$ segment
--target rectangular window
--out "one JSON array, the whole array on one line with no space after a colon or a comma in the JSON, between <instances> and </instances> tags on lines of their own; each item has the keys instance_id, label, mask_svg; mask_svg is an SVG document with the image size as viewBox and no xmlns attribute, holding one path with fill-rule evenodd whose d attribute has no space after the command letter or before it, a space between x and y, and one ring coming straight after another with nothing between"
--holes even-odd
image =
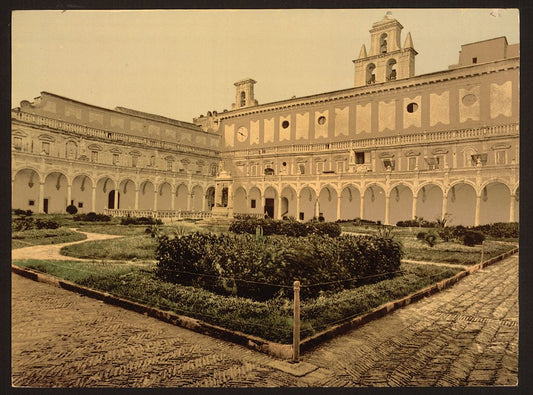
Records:
<instances>
[{"instance_id":1,"label":"rectangular window","mask_svg":"<svg viewBox=\"0 0 533 395\"><path fill-rule=\"evenodd\" d=\"M342 173L344 169L344 163L342 161L338 161L337 164L336 172L338 173Z\"/></svg>"},{"instance_id":2,"label":"rectangular window","mask_svg":"<svg viewBox=\"0 0 533 395\"><path fill-rule=\"evenodd\" d=\"M115 154L117 153L113 154L113 165L115 165L119 164L119 154Z\"/></svg>"},{"instance_id":3,"label":"rectangular window","mask_svg":"<svg viewBox=\"0 0 533 395\"><path fill-rule=\"evenodd\" d=\"M319 174L323 172L324 170L324 162L317 162L317 166L316 170L317 168L317 173Z\"/></svg>"},{"instance_id":4,"label":"rectangular window","mask_svg":"<svg viewBox=\"0 0 533 395\"><path fill-rule=\"evenodd\" d=\"M472 59L472 63L475 64L477 64L477 57L473 57Z\"/></svg>"},{"instance_id":5,"label":"rectangular window","mask_svg":"<svg viewBox=\"0 0 533 395\"><path fill-rule=\"evenodd\" d=\"M48 155L50 155L50 143L48 142L42 142L42 153Z\"/></svg>"},{"instance_id":6,"label":"rectangular window","mask_svg":"<svg viewBox=\"0 0 533 395\"><path fill-rule=\"evenodd\" d=\"M298 166L300 174L303 175L305 174L305 164L299 164Z\"/></svg>"},{"instance_id":7,"label":"rectangular window","mask_svg":"<svg viewBox=\"0 0 533 395\"><path fill-rule=\"evenodd\" d=\"M299 215L299 219L303 221L304 219L304 212L300 212Z\"/></svg>"},{"instance_id":8,"label":"rectangular window","mask_svg":"<svg viewBox=\"0 0 533 395\"><path fill-rule=\"evenodd\" d=\"M98 162L98 151L91 151L91 162Z\"/></svg>"},{"instance_id":9,"label":"rectangular window","mask_svg":"<svg viewBox=\"0 0 533 395\"><path fill-rule=\"evenodd\" d=\"M173 161L169 160L167 160L167 171L172 171L173 165Z\"/></svg>"},{"instance_id":10,"label":"rectangular window","mask_svg":"<svg viewBox=\"0 0 533 395\"><path fill-rule=\"evenodd\" d=\"M35 201L33 200L29 200L28 205L30 206L34 206L35 205Z\"/></svg>"},{"instance_id":11,"label":"rectangular window","mask_svg":"<svg viewBox=\"0 0 533 395\"><path fill-rule=\"evenodd\" d=\"M417 158L418 157L408 157L408 169L409 171L413 171L416 170Z\"/></svg>"},{"instance_id":12,"label":"rectangular window","mask_svg":"<svg viewBox=\"0 0 533 395\"><path fill-rule=\"evenodd\" d=\"M498 150L500 151L495 151L495 164L498 165L505 165L506 163L506 151L504 150Z\"/></svg>"},{"instance_id":13,"label":"rectangular window","mask_svg":"<svg viewBox=\"0 0 533 395\"><path fill-rule=\"evenodd\" d=\"M251 199L251 207L252 209L256 208L256 201L255 199Z\"/></svg>"},{"instance_id":14,"label":"rectangular window","mask_svg":"<svg viewBox=\"0 0 533 395\"><path fill-rule=\"evenodd\" d=\"M138 156L132 156L131 160L132 166L133 167L137 167L138 160Z\"/></svg>"},{"instance_id":15,"label":"rectangular window","mask_svg":"<svg viewBox=\"0 0 533 395\"><path fill-rule=\"evenodd\" d=\"M83 208L83 202L78 202L78 208Z\"/></svg>"},{"instance_id":16,"label":"rectangular window","mask_svg":"<svg viewBox=\"0 0 533 395\"><path fill-rule=\"evenodd\" d=\"M487 154L474 154L476 155L471 155L472 160L471 162L474 167L480 165L478 166L482 166L486 165L487 159Z\"/></svg>"},{"instance_id":17,"label":"rectangular window","mask_svg":"<svg viewBox=\"0 0 533 395\"><path fill-rule=\"evenodd\" d=\"M425 159L428 165L428 169L431 170L435 170L439 168L438 158L436 157L430 157L432 158L427 158Z\"/></svg>"},{"instance_id":18,"label":"rectangular window","mask_svg":"<svg viewBox=\"0 0 533 395\"><path fill-rule=\"evenodd\" d=\"M365 153L363 152L355 152L355 164L364 164L365 162Z\"/></svg>"},{"instance_id":19,"label":"rectangular window","mask_svg":"<svg viewBox=\"0 0 533 395\"><path fill-rule=\"evenodd\" d=\"M394 170L395 168L395 161L392 159L383 159L383 164L384 170Z\"/></svg>"},{"instance_id":20,"label":"rectangular window","mask_svg":"<svg viewBox=\"0 0 533 395\"><path fill-rule=\"evenodd\" d=\"M13 140L13 145L15 150L21 150L22 148L22 138L20 137L14 137Z\"/></svg>"},{"instance_id":21,"label":"rectangular window","mask_svg":"<svg viewBox=\"0 0 533 395\"><path fill-rule=\"evenodd\" d=\"M251 165L251 170L250 168L251 176L257 176L257 165L253 164L255 165Z\"/></svg>"}]
</instances>

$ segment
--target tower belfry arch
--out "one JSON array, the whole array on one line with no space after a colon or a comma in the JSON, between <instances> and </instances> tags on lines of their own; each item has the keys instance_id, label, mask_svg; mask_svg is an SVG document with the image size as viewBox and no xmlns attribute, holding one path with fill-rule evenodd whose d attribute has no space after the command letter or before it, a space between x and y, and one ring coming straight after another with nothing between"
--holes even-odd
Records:
<instances>
[{"instance_id":1,"label":"tower belfry arch","mask_svg":"<svg viewBox=\"0 0 533 395\"><path fill-rule=\"evenodd\" d=\"M363 43L358 59L353 60L355 67L355 87L365 86L377 83L382 83L399 79L413 77L415 73L415 57L417 53L413 46L412 39L410 33L407 34L403 48L401 45L401 31L403 27L397 20L393 18L387 13L382 20L374 23L370 31L370 49L367 54L366 46Z\"/></svg>"}]
</instances>

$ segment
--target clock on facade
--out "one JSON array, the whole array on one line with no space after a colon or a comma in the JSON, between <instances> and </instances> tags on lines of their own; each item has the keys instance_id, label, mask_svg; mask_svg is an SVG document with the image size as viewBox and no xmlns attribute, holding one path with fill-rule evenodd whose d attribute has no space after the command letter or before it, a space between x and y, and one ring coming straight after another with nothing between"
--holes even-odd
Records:
<instances>
[{"instance_id":1,"label":"clock on facade","mask_svg":"<svg viewBox=\"0 0 533 395\"><path fill-rule=\"evenodd\" d=\"M237 131L237 137L238 141L242 142L246 140L248 137L248 131L246 127L242 126Z\"/></svg>"}]
</instances>

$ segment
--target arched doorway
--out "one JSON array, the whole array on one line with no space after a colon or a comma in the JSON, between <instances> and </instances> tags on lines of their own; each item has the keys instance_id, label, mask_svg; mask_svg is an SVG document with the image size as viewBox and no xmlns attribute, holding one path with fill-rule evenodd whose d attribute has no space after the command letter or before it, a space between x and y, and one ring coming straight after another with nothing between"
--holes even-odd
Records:
<instances>
[{"instance_id":1,"label":"arched doorway","mask_svg":"<svg viewBox=\"0 0 533 395\"><path fill-rule=\"evenodd\" d=\"M413 194L411 190L407 185L400 184L391 189L389 200L390 209L389 216L389 223L394 226L397 222L405 220L411 220L412 218Z\"/></svg>"},{"instance_id":2,"label":"arched doorway","mask_svg":"<svg viewBox=\"0 0 533 395\"><path fill-rule=\"evenodd\" d=\"M39 209L39 199L43 198L39 196L40 182L40 178L37 172L31 169L22 169L17 172L14 178L12 196L12 208L27 210L30 210L37 213Z\"/></svg>"},{"instance_id":3,"label":"arched doorway","mask_svg":"<svg viewBox=\"0 0 533 395\"><path fill-rule=\"evenodd\" d=\"M450 214L450 222L454 225L473 226L475 223L476 201L476 193L474 188L470 185L466 183L459 183L452 186L448 192L447 201L447 213Z\"/></svg>"},{"instance_id":4,"label":"arched doorway","mask_svg":"<svg viewBox=\"0 0 533 395\"><path fill-rule=\"evenodd\" d=\"M120 207L120 193L115 190L111 190L108 195L108 203L107 207L110 209L119 209ZM118 194L117 199L117 207L115 207L115 194Z\"/></svg>"},{"instance_id":5,"label":"arched doorway","mask_svg":"<svg viewBox=\"0 0 533 395\"><path fill-rule=\"evenodd\" d=\"M334 222L337 218L337 192L333 187L329 186L324 186L321 190L319 194L319 217L323 216L325 221Z\"/></svg>"},{"instance_id":6,"label":"arched doorway","mask_svg":"<svg viewBox=\"0 0 533 395\"><path fill-rule=\"evenodd\" d=\"M509 222L510 202L511 197L509 188L504 184L500 182L493 182L488 184L482 189L480 205L480 225L498 222Z\"/></svg>"},{"instance_id":7,"label":"arched doorway","mask_svg":"<svg viewBox=\"0 0 533 395\"><path fill-rule=\"evenodd\" d=\"M366 188L364 195L364 210L363 217L364 219L384 223L385 219L385 192L383 188L375 184Z\"/></svg>"},{"instance_id":8,"label":"arched doorway","mask_svg":"<svg viewBox=\"0 0 533 395\"><path fill-rule=\"evenodd\" d=\"M361 216L360 211L360 205L361 195L358 189L351 185L344 187L341 193L341 198L340 202L341 206L340 213L340 219L346 220L350 220L362 217Z\"/></svg>"}]
</instances>

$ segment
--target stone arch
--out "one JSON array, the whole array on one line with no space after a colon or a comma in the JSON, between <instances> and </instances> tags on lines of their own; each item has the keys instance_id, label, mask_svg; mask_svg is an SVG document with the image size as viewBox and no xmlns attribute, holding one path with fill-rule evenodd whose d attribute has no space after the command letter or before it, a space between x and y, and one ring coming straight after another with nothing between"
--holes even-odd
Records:
<instances>
[{"instance_id":1,"label":"stone arch","mask_svg":"<svg viewBox=\"0 0 533 395\"><path fill-rule=\"evenodd\" d=\"M16 208L35 212L39 212L39 202L42 198L40 195L40 187L41 177L38 171L30 167L17 169L13 176L12 191L12 208Z\"/></svg>"},{"instance_id":2,"label":"stone arch","mask_svg":"<svg viewBox=\"0 0 533 395\"><path fill-rule=\"evenodd\" d=\"M235 189L234 196L234 203L233 201L234 212L237 213L246 214L247 212L247 193L245 189L242 185L240 185Z\"/></svg>"},{"instance_id":3,"label":"stone arch","mask_svg":"<svg viewBox=\"0 0 533 395\"><path fill-rule=\"evenodd\" d=\"M71 198L74 202L74 204L77 208L79 213L86 213L91 211L93 206L92 197L92 191L94 183L93 178L86 174L77 174L73 179L72 183L71 192Z\"/></svg>"},{"instance_id":4,"label":"stone arch","mask_svg":"<svg viewBox=\"0 0 533 395\"><path fill-rule=\"evenodd\" d=\"M138 209L143 210L154 210L155 189L155 185L151 180L145 179L139 185Z\"/></svg>"},{"instance_id":5,"label":"stone arch","mask_svg":"<svg viewBox=\"0 0 533 395\"><path fill-rule=\"evenodd\" d=\"M374 221L378 221L384 224L385 218L385 188L377 183L372 183L367 186L364 193L363 197L364 203L364 210L362 218Z\"/></svg>"},{"instance_id":6,"label":"stone arch","mask_svg":"<svg viewBox=\"0 0 533 395\"><path fill-rule=\"evenodd\" d=\"M341 191L340 198L340 218L338 219L349 220L355 219L361 217L360 209L361 205L361 194L360 189L356 186L352 184L348 184L343 187Z\"/></svg>"},{"instance_id":7,"label":"stone arch","mask_svg":"<svg viewBox=\"0 0 533 395\"><path fill-rule=\"evenodd\" d=\"M476 200L476 188L471 182L465 181L461 181L452 183L450 186L447 193L447 212L450 216L450 222L454 225L458 225L471 226L475 224Z\"/></svg>"},{"instance_id":8,"label":"stone arch","mask_svg":"<svg viewBox=\"0 0 533 395\"><path fill-rule=\"evenodd\" d=\"M180 183L177 187L175 193L174 200L175 198L175 209L184 211L187 210L187 201L189 192L188 187L185 183Z\"/></svg>"},{"instance_id":9,"label":"stone arch","mask_svg":"<svg viewBox=\"0 0 533 395\"><path fill-rule=\"evenodd\" d=\"M105 208L109 208L109 194L116 189L116 182L111 177L107 176L101 176L96 183L95 209L95 211L100 213L104 211Z\"/></svg>"},{"instance_id":10,"label":"stone arch","mask_svg":"<svg viewBox=\"0 0 533 395\"><path fill-rule=\"evenodd\" d=\"M213 206L214 206L215 200L215 186L211 185L207 187L205 197L205 206L204 210L209 211L211 211Z\"/></svg>"},{"instance_id":11,"label":"stone arch","mask_svg":"<svg viewBox=\"0 0 533 395\"><path fill-rule=\"evenodd\" d=\"M197 211L202 211L203 207L203 195L204 195L202 186L198 184L197 184L192 187L191 192L191 201L190 210Z\"/></svg>"},{"instance_id":12,"label":"stone arch","mask_svg":"<svg viewBox=\"0 0 533 395\"><path fill-rule=\"evenodd\" d=\"M254 185L249 188L248 193L248 212L252 214L264 214L264 208L262 202L262 197L263 195L259 187Z\"/></svg>"},{"instance_id":13,"label":"stone arch","mask_svg":"<svg viewBox=\"0 0 533 395\"><path fill-rule=\"evenodd\" d=\"M168 181L164 181L159 184L158 189L158 193L157 210L172 210L172 204L173 194L172 185Z\"/></svg>"},{"instance_id":14,"label":"stone arch","mask_svg":"<svg viewBox=\"0 0 533 395\"><path fill-rule=\"evenodd\" d=\"M337 198L338 194L336 189L330 185L326 185L321 188L318 198L319 216L322 215L326 221L330 222L334 222L337 218L337 208L338 200Z\"/></svg>"},{"instance_id":15,"label":"stone arch","mask_svg":"<svg viewBox=\"0 0 533 395\"><path fill-rule=\"evenodd\" d=\"M315 217L318 217L319 214L318 209L318 197L316 192L314 188L308 185L304 185L306 186L301 187L298 193L299 204L299 208L298 219L306 221L310 220Z\"/></svg>"},{"instance_id":16,"label":"stone arch","mask_svg":"<svg viewBox=\"0 0 533 395\"><path fill-rule=\"evenodd\" d=\"M282 189L280 194L281 198L280 203L281 203L280 214L281 218L286 217L296 219L298 216L296 209L297 194L295 189L290 185L285 185Z\"/></svg>"},{"instance_id":17,"label":"stone arch","mask_svg":"<svg viewBox=\"0 0 533 395\"><path fill-rule=\"evenodd\" d=\"M67 176L62 171L52 171L47 173L44 179L44 194L43 198L45 198L44 211L48 213L65 213L66 207L69 205L67 187L69 180Z\"/></svg>"},{"instance_id":18,"label":"stone arch","mask_svg":"<svg viewBox=\"0 0 533 395\"><path fill-rule=\"evenodd\" d=\"M272 185L265 186L264 195L265 200L264 213L272 218L279 219L278 217L280 212L277 201L278 196L278 192L276 188Z\"/></svg>"},{"instance_id":19,"label":"stone arch","mask_svg":"<svg viewBox=\"0 0 533 395\"><path fill-rule=\"evenodd\" d=\"M411 186L403 182L392 185L389 194L389 223L394 226L399 221L412 219L413 199L413 194Z\"/></svg>"},{"instance_id":20,"label":"stone arch","mask_svg":"<svg viewBox=\"0 0 533 395\"><path fill-rule=\"evenodd\" d=\"M481 188L480 213L480 225L498 222L508 222L510 214L511 194L509 186L505 183L498 180L494 180L489 182L484 183Z\"/></svg>"},{"instance_id":21,"label":"stone arch","mask_svg":"<svg viewBox=\"0 0 533 395\"><path fill-rule=\"evenodd\" d=\"M443 205L444 194L442 186L436 183L431 182L427 182L420 185L414 196L416 196L416 212L415 216L429 221L433 221L437 219L441 219L443 215L442 211Z\"/></svg>"},{"instance_id":22,"label":"stone arch","mask_svg":"<svg viewBox=\"0 0 533 395\"><path fill-rule=\"evenodd\" d=\"M119 187L120 199L120 208L125 209L135 209L135 205L137 184L133 180L129 178L125 178L118 182Z\"/></svg>"}]
</instances>

